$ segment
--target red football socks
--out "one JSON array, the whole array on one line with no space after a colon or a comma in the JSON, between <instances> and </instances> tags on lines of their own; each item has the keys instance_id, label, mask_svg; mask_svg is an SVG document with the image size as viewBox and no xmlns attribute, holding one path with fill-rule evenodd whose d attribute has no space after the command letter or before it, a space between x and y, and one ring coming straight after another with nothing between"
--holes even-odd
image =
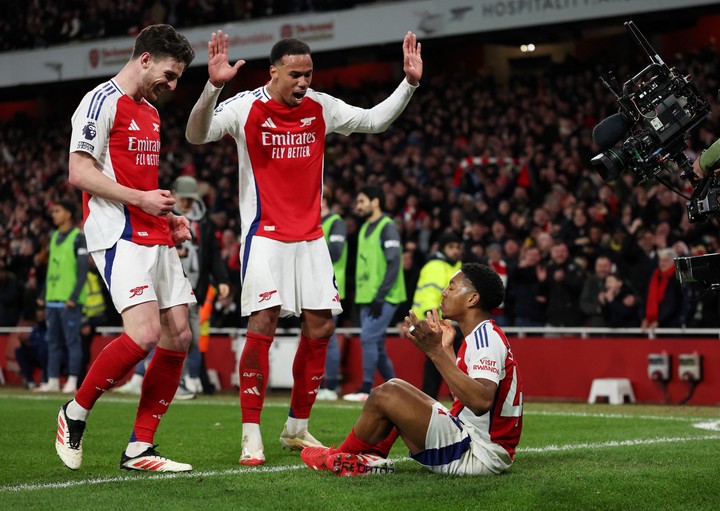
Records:
<instances>
[{"instance_id":1,"label":"red football socks","mask_svg":"<svg viewBox=\"0 0 720 511\"><path fill-rule=\"evenodd\" d=\"M269 372L269 350L274 338L264 335L248 332L246 336L246 342L239 363L240 403L243 423L260 423L260 416L263 406Z\"/></svg>"},{"instance_id":2,"label":"red football socks","mask_svg":"<svg viewBox=\"0 0 720 511\"><path fill-rule=\"evenodd\" d=\"M399 435L397 428L393 428L385 439L375 445L364 442L357 437L353 428L346 438L333 452L338 452L352 454L377 454L386 459L394 443L397 439Z\"/></svg>"},{"instance_id":3,"label":"red football socks","mask_svg":"<svg viewBox=\"0 0 720 511\"><path fill-rule=\"evenodd\" d=\"M321 384L324 371L328 340L318 340L308 338L301 334L300 340L293 364L293 376L294 382L291 396L290 417L301 419L309 418L312 407L316 399L318 390Z\"/></svg>"},{"instance_id":4,"label":"red football socks","mask_svg":"<svg viewBox=\"0 0 720 511\"><path fill-rule=\"evenodd\" d=\"M154 435L163 416L166 412L177 390L186 353L164 349L157 346L146 372L143 382L140 401L133 430L135 439L140 442L153 443Z\"/></svg>"},{"instance_id":5,"label":"red football socks","mask_svg":"<svg viewBox=\"0 0 720 511\"><path fill-rule=\"evenodd\" d=\"M97 400L103 393L111 388L134 368L136 364L146 357L148 353L124 333L117 338L110 342L101 352L91 366L89 371L75 397L77 403L87 410L91 410Z\"/></svg>"}]
</instances>

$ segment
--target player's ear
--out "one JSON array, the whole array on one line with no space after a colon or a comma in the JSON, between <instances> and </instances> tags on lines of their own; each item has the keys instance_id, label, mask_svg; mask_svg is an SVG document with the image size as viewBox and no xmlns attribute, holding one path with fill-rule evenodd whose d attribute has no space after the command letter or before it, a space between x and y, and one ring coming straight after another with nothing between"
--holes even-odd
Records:
<instances>
[{"instance_id":1,"label":"player's ear","mask_svg":"<svg viewBox=\"0 0 720 511\"><path fill-rule=\"evenodd\" d=\"M143 68L147 69L150 65L152 60L152 55L148 52L144 52L139 58L141 64Z\"/></svg>"},{"instance_id":2,"label":"player's ear","mask_svg":"<svg viewBox=\"0 0 720 511\"><path fill-rule=\"evenodd\" d=\"M471 308L475 307L479 304L480 298L480 296L478 292L474 291L468 293L467 304L468 302L468 307Z\"/></svg>"}]
</instances>

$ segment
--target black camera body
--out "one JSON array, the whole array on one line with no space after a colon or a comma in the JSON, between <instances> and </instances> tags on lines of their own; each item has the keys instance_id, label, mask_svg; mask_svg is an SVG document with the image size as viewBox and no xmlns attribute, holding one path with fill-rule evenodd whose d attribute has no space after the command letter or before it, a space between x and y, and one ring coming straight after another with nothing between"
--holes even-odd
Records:
<instances>
[{"instance_id":1,"label":"black camera body","mask_svg":"<svg viewBox=\"0 0 720 511\"><path fill-rule=\"evenodd\" d=\"M686 139L688 132L708 117L711 109L709 101L698 89L689 77L666 65L631 20L624 24L639 45L645 50L651 61L649 65L630 79L620 88L612 77L611 84L601 77L602 84L616 96L620 111L599 123L593 131L593 140L603 151L591 159L590 165L606 182L613 183L625 170L629 170L640 178L640 183L654 179L664 183L660 174L664 171L674 172L678 168L682 170L681 178L692 180L695 191L687 202L688 215L691 222L704 221L718 210L716 197L720 191L714 178L694 182L691 163L683 152L687 147Z\"/></svg>"}]
</instances>

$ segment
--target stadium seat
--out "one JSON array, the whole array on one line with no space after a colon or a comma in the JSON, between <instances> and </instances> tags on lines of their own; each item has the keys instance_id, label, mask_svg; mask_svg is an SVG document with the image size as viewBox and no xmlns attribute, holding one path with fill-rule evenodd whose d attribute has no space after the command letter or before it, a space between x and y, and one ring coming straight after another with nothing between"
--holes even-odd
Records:
<instances>
[{"instance_id":1,"label":"stadium seat","mask_svg":"<svg viewBox=\"0 0 720 511\"><path fill-rule=\"evenodd\" d=\"M610 404L622 404L626 402L635 403L635 398L630 380L626 378L599 378L592 381L588 403L592 404L596 403L598 398L606 398Z\"/></svg>"}]
</instances>

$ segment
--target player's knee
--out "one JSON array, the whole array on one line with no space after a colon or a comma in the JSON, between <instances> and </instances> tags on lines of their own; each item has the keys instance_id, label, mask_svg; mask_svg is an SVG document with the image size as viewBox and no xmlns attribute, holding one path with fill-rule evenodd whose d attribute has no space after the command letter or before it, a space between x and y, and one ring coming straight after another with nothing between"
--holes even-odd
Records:
<instances>
[{"instance_id":1,"label":"player's knee","mask_svg":"<svg viewBox=\"0 0 720 511\"><path fill-rule=\"evenodd\" d=\"M193 336L191 329L188 324L187 328L186 328L178 332L176 343L178 349L183 351L187 351L191 345Z\"/></svg>"},{"instance_id":2,"label":"player's knee","mask_svg":"<svg viewBox=\"0 0 720 511\"><path fill-rule=\"evenodd\" d=\"M401 384L402 380L394 378L374 388L371 392L366 403L366 406L373 406L379 408L390 406L395 406L395 404L401 397L403 389Z\"/></svg>"},{"instance_id":3,"label":"player's knee","mask_svg":"<svg viewBox=\"0 0 720 511\"><path fill-rule=\"evenodd\" d=\"M153 328L152 326L148 326L146 330L133 332L134 333L126 332L142 349L148 352L156 346L160 338L160 328L158 324L157 328Z\"/></svg>"},{"instance_id":4,"label":"player's knee","mask_svg":"<svg viewBox=\"0 0 720 511\"><path fill-rule=\"evenodd\" d=\"M332 319L320 322L314 325L313 329L310 333L310 337L314 339L329 339L332 335L334 331L334 323Z\"/></svg>"}]
</instances>

